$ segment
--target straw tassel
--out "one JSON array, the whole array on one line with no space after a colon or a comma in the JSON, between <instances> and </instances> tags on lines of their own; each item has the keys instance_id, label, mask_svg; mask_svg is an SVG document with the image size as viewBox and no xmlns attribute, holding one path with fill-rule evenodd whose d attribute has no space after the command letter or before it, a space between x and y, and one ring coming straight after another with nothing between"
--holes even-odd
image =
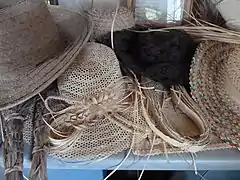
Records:
<instances>
[{"instance_id":1,"label":"straw tassel","mask_svg":"<svg viewBox=\"0 0 240 180\"><path fill-rule=\"evenodd\" d=\"M23 117L16 113L11 112L11 110L7 110L6 112L7 114L2 113L1 119L4 127L2 133L3 131L4 137L4 141L3 146L4 156L5 176L6 180L23 180L23 171L22 173L23 167L23 147L24 149L23 140Z\"/></svg>"},{"instance_id":2,"label":"straw tassel","mask_svg":"<svg viewBox=\"0 0 240 180\"><path fill-rule=\"evenodd\" d=\"M32 152L32 163L30 173L30 180L47 180L47 155L45 150L46 134L46 126L44 122L41 117L42 117L42 113L44 112L43 106L43 102L39 99L36 104L36 108L35 117L33 123L33 128L34 146Z\"/></svg>"}]
</instances>

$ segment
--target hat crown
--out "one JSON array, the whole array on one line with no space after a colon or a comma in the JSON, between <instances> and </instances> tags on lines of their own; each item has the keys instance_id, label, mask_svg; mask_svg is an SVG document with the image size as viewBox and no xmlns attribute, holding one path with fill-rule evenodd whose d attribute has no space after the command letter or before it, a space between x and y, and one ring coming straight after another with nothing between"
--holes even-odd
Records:
<instances>
[{"instance_id":1,"label":"hat crown","mask_svg":"<svg viewBox=\"0 0 240 180\"><path fill-rule=\"evenodd\" d=\"M54 22L48 10L47 6L45 2L41 0L17 0L13 3L14 0L10 0L8 4L4 0L0 0L0 75L3 80L8 80L13 79L20 78L34 67L48 59L55 53L57 48L59 44L59 38L56 24Z\"/></svg>"},{"instance_id":2,"label":"hat crown","mask_svg":"<svg viewBox=\"0 0 240 180\"><path fill-rule=\"evenodd\" d=\"M113 82L122 76L120 68L117 57L112 49L104 45L96 43L88 43L71 66L58 78L58 88L60 92L60 95L66 98L71 99L78 100L84 97L89 97L92 95L97 95L105 88Z\"/></svg>"}]
</instances>

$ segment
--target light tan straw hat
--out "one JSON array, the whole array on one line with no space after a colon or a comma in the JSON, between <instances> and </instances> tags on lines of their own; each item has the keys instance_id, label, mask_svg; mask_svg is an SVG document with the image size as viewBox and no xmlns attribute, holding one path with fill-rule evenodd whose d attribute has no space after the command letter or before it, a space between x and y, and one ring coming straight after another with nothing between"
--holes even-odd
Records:
<instances>
[{"instance_id":1,"label":"light tan straw hat","mask_svg":"<svg viewBox=\"0 0 240 180\"><path fill-rule=\"evenodd\" d=\"M240 87L239 83L240 75L240 69L239 65L240 55L240 45L230 44L210 41L208 42L204 42L200 44L196 52L191 68L190 76L191 92L193 97L200 106L203 112L211 116L210 122L214 133L217 136L234 147L239 147L240 141Z\"/></svg>"},{"instance_id":2,"label":"light tan straw hat","mask_svg":"<svg viewBox=\"0 0 240 180\"><path fill-rule=\"evenodd\" d=\"M207 119L203 115L201 111L196 104L190 97L184 88L180 86L177 86L172 89L171 92L167 92L161 84L145 77L142 81L142 86L147 87L144 91L147 101L146 101L148 108L148 114L149 118L145 116L146 120L156 137L162 139L162 142L154 143L154 147L152 149L151 154L157 154L173 152L172 148L178 148L177 152L190 152L194 153L202 150L209 144L210 140L210 128ZM150 152L148 147L148 152L146 149L140 148L138 154L150 153ZM150 117L151 117L153 121L150 121Z\"/></svg>"},{"instance_id":3,"label":"light tan straw hat","mask_svg":"<svg viewBox=\"0 0 240 180\"><path fill-rule=\"evenodd\" d=\"M67 67L71 64L78 54L83 46L89 38L92 30L92 23L86 18L79 14L53 6L47 6L43 0L15 0L8 1L4 0L0 0L0 110L15 106L29 99L43 90L65 71Z\"/></svg>"},{"instance_id":4,"label":"light tan straw hat","mask_svg":"<svg viewBox=\"0 0 240 180\"><path fill-rule=\"evenodd\" d=\"M147 126L142 119L141 123L138 117L134 115L134 102L132 96L134 93L134 86L132 80L127 77L123 77L120 70L119 63L113 50L104 45L96 43L88 43L74 62L58 79L58 88L61 96L55 97L49 96L45 101L46 106L53 116L52 121L49 125L52 128L49 136L51 144L49 153L54 156L64 159L75 160L94 159L101 158L112 155L127 149L131 148L133 142L139 141L147 136ZM63 101L69 105L57 111L52 111L53 108L49 106L49 102L58 100ZM135 128L138 138L134 138Z\"/></svg>"},{"instance_id":5,"label":"light tan straw hat","mask_svg":"<svg viewBox=\"0 0 240 180\"><path fill-rule=\"evenodd\" d=\"M117 12L117 15L116 12L116 10L111 8L107 9L98 9L94 8L93 10L88 11L88 14L93 21L94 25L93 28L93 32L90 38L94 40L100 38L104 35L111 31L113 23L114 23L113 30L114 31L120 31L120 30L132 28L135 24L135 19L133 15L133 12L125 7L120 7ZM116 14L116 17L115 22L114 19L115 14Z\"/></svg>"}]
</instances>

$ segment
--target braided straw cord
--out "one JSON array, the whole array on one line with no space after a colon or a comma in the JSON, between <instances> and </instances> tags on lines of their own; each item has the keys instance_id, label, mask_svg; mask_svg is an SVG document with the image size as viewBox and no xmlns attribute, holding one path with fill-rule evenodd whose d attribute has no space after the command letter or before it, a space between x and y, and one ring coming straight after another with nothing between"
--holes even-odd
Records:
<instances>
[{"instance_id":1,"label":"braided straw cord","mask_svg":"<svg viewBox=\"0 0 240 180\"><path fill-rule=\"evenodd\" d=\"M33 128L34 146L32 152L32 162L30 174L30 180L46 180L48 179L47 174L47 153L45 150L45 143L47 139L47 135L46 126L44 122L41 118L44 112L45 107L42 104L42 100L40 99L37 100L35 111L35 117L33 123Z\"/></svg>"},{"instance_id":2,"label":"braided straw cord","mask_svg":"<svg viewBox=\"0 0 240 180\"><path fill-rule=\"evenodd\" d=\"M104 45L96 43L88 43L82 51L74 63L69 67L67 71L58 78L58 87L60 96L48 96L45 100L45 104L49 112L42 118L46 122L50 129L49 138L52 146L50 147L49 152L52 155L62 159L75 160L88 160L106 157L127 150L131 145L135 130L136 128L138 139L135 141L140 141L147 136L147 126L141 118L137 119L135 116L136 113L134 96L136 93L134 84L131 78L122 76L118 60L113 50ZM58 109L54 110L55 106L59 104L59 100L63 106ZM49 103L55 102L53 106Z\"/></svg>"},{"instance_id":3,"label":"braided straw cord","mask_svg":"<svg viewBox=\"0 0 240 180\"><path fill-rule=\"evenodd\" d=\"M53 97L48 97L45 101L46 106L52 116L53 115L51 124L49 124L51 130L49 138L52 145L49 153L60 154L64 152L71 152L73 147L75 148L76 144L85 142L77 142L80 137L84 138L91 134L96 133L100 136L92 140L92 148L96 148L94 153L98 152L105 149L105 152L102 152L95 157L90 154L86 154L84 158L100 158L120 152L130 147L131 139L135 132L137 133L138 137L135 143L141 141L148 133L146 125L141 122L141 119L137 119L136 123L133 116L134 104L131 98L134 94L134 87L130 78L126 77L123 77L118 79L105 88L97 95L82 100L74 101L71 106L57 112L52 111L48 105L48 100L61 100L70 104L71 100L65 98ZM107 138L106 141L111 141L108 144L97 147L93 146L96 142L93 141L102 141L101 136ZM114 147L117 145L109 146L112 144L117 144L121 142L113 142L116 141L121 141L126 142L124 146ZM126 92L125 96L116 96L116 94L121 94L122 90ZM107 127L114 132L111 133L105 130ZM103 132L98 131L103 128ZM100 135L105 132L107 134ZM94 152L94 149L90 150Z\"/></svg>"},{"instance_id":4,"label":"braided straw cord","mask_svg":"<svg viewBox=\"0 0 240 180\"><path fill-rule=\"evenodd\" d=\"M11 110L7 110L1 113L3 114L2 120L3 118L4 130L4 146L3 150L4 152L4 156L5 176L6 180L23 180L23 172L22 174L23 166L23 136L22 132L23 128L23 117Z\"/></svg>"}]
</instances>

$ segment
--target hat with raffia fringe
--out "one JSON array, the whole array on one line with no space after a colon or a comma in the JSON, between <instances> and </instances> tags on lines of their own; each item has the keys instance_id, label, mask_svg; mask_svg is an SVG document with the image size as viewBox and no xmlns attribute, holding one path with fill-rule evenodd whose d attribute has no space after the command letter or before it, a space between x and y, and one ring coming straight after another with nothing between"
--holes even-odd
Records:
<instances>
[{"instance_id":1,"label":"hat with raffia fringe","mask_svg":"<svg viewBox=\"0 0 240 180\"><path fill-rule=\"evenodd\" d=\"M177 86L169 92L159 83L147 78L143 78L141 84L145 87L144 92L147 102L148 111L149 118L145 117L146 120L158 140L155 143L152 138L150 142L154 145L150 153L150 148L146 147L145 151L143 144L138 146L140 148L135 150L135 154L139 155L156 154L174 152L174 151L171 149L178 148L175 152L195 152L201 151L209 144L210 140L210 128L206 117L204 117L201 111L196 104L190 97L186 91L182 86ZM159 142L159 136L163 140ZM150 116L153 119L150 122Z\"/></svg>"},{"instance_id":2,"label":"hat with raffia fringe","mask_svg":"<svg viewBox=\"0 0 240 180\"><path fill-rule=\"evenodd\" d=\"M93 10L89 11L88 12L89 17L93 20L94 25L93 28L93 32L91 36L91 39L95 40L100 38L104 35L111 31L113 23L114 18L116 11L115 9L98 9L94 8ZM135 20L133 14L133 12L125 7L120 7L117 12L117 13L113 28L113 31L120 31L120 30L132 28L135 24Z\"/></svg>"},{"instance_id":3,"label":"hat with raffia fringe","mask_svg":"<svg viewBox=\"0 0 240 180\"><path fill-rule=\"evenodd\" d=\"M230 144L234 147L239 147L240 143L240 99L240 68L239 64L240 46L235 44L230 44L211 41L207 41L200 44L197 50L191 67L190 76L191 92L193 97L200 106L203 112L211 116L210 122L214 133L219 137L226 142Z\"/></svg>"},{"instance_id":4,"label":"hat with raffia fringe","mask_svg":"<svg viewBox=\"0 0 240 180\"><path fill-rule=\"evenodd\" d=\"M55 118L50 117L51 121L49 125L52 127L49 136L51 144L49 152L52 155L62 159L75 160L85 160L101 158L112 155L130 148L132 143L136 143L147 136L151 132L144 120L139 117L135 114L136 110L134 109L137 102L133 102L134 84L130 78L122 76L118 61L115 54L112 49L104 45L96 43L88 43L74 62L58 79L58 87L60 94L59 96L49 96L45 101L46 107ZM56 102L60 100L68 104L61 109L53 111L54 107L48 104L54 101ZM45 120L50 119L45 114Z\"/></svg>"},{"instance_id":5,"label":"hat with raffia fringe","mask_svg":"<svg viewBox=\"0 0 240 180\"><path fill-rule=\"evenodd\" d=\"M43 90L53 82L56 78L60 76L73 61L89 38L92 30L92 24L86 17L55 6L49 6L42 0L14 0L8 1L4 0L0 0L0 110L9 108L19 104L29 99Z\"/></svg>"}]
</instances>

